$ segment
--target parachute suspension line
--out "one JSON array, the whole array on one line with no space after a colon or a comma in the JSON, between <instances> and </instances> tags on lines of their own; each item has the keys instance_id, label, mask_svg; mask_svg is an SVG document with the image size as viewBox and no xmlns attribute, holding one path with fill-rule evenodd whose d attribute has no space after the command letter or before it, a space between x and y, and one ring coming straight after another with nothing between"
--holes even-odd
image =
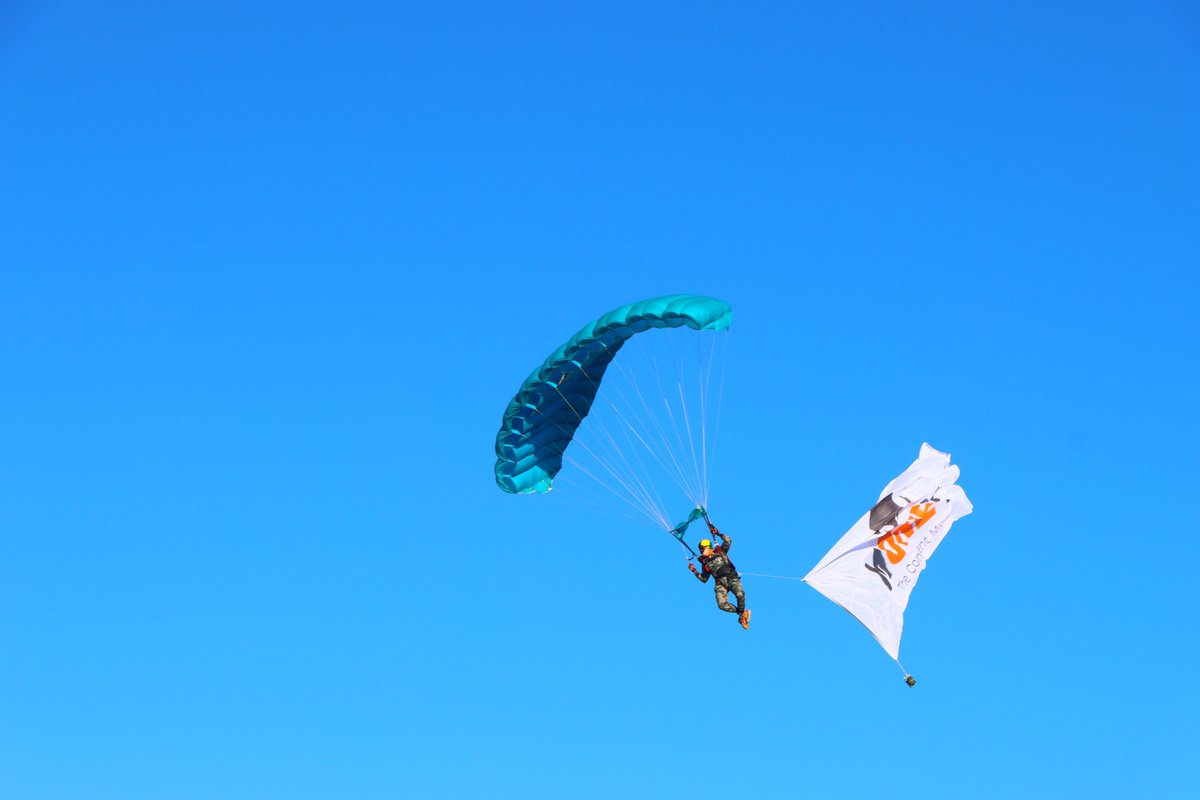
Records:
<instances>
[{"instance_id":1,"label":"parachute suspension line","mask_svg":"<svg viewBox=\"0 0 1200 800\"><path fill-rule=\"evenodd\" d=\"M700 341L696 341L697 350L699 395L701 444L700 446L702 463L701 473L702 477L701 496L701 505L707 507L709 500L709 477L707 443L707 429L708 425L707 412L707 384L708 378L705 372L705 366Z\"/></svg>"},{"instance_id":2,"label":"parachute suspension line","mask_svg":"<svg viewBox=\"0 0 1200 800\"><path fill-rule=\"evenodd\" d=\"M683 384L679 382L677 387L681 403L681 407L685 428L687 435L688 448L696 478L695 492L693 499L698 505L703 505L703 478L701 477L699 464L695 451L695 439L693 435Z\"/></svg>"},{"instance_id":3,"label":"parachute suspension line","mask_svg":"<svg viewBox=\"0 0 1200 800\"><path fill-rule=\"evenodd\" d=\"M648 480L649 472L641 456L640 449L633 446L631 435L636 437L643 446L662 466L662 461L654 450L644 440L622 411L606 393L605 402L624 426L620 428L630 448L621 447L607 425L595 417L589 427L600 438L607 444L606 457L602 459L597 456L600 461L620 461L631 477L637 481L640 498L653 512L652 518L662 522L668 530L671 526L667 520L662 500L655 490L654 482ZM595 389L599 389L598 385L584 369L582 373L592 384ZM625 455L630 449L638 465L633 465Z\"/></svg>"},{"instance_id":4,"label":"parachute suspension line","mask_svg":"<svg viewBox=\"0 0 1200 800\"><path fill-rule=\"evenodd\" d=\"M700 386L700 455L703 466L700 473L703 477L703 482L700 488L700 504L707 509L708 505L708 375L704 374L704 359L701 343L697 338L696 347L696 360L700 365L697 381ZM709 360L709 366L712 366L712 360Z\"/></svg>"},{"instance_id":5,"label":"parachute suspension line","mask_svg":"<svg viewBox=\"0 0 1200 800\"><path fill-rule=\"evenodd\" d=\"M588 474L586 468L578 464L574 458L568 455L563 458L564 462L573 468L560 473L554 480L554 490L545 495L553 501L583 507L595 512L599 512L615 516L630 522L641 524L647 516L644 510L634 504L620 492ZM614 495L621 500L621 505L614 505L610 495ZM580 470L581 478L575 475L573 470ZM565 492L556 491L561 488L565 488Z\"/></svg>"},{"instance_id":6,"label":"parachute suspension line","mask_svg":"<svg viewBox=\"0 0 1200 800\"><path fill-rule=\"evenodd\" d=\"M712 336L713 343L708 352L708 367L704 373L703 386L701 396L704 406L704 432L708 433L708 411L710 390L712 390L713 368L718 360L721 362L721 370L718 376L718 401L716 401L716 413L712 416L713 438L712 454L708 452L707 438L703 449L706 460L704 464L704 506L708 507L708 476L712 474L713 466L716 462L716 444L719 440L717 435L721 424L721 402L725 395L725 369L727 361L728 340L727 336ZM718 347L724 348L719 356Z\"/></svg>"},{"instance_id":7,"label":"parachute suspension line","mask_svg":"<svg viewBox=\"0 0 1200 800\"><path fill-rule=\"evenodd\" d=\"M646 516L645 510L631 502L629 497L590 473L585 465L579 464L573 457L558 450L564 462L571 465L573 469L557 476L554 482L554 490L568 486L571 503L605 511L629 520L636 521ZM558 491L550 491L547 496L558 501L566 501L567 497ZM615 508L611 503L610 494L621 500L624 505ZM589 480L577 480L572 472L577 468Z\"/></svg>"},{"instance_id":8,"label":"parachute suspension line","mask_svg":"<svg viewBox=\"0 0 1200 800\"><path fill-rule=\"evenodd\" d=\"M704 483L702 489L701 505L707 507L709 500L711 461L715 461L716 425L720 419L709 419L709 398L713 367L717 352L718 336L712 336L709 348L707 362L705 362L701 341L697 339L697 356L700 362L700 367L698 379L700 389L702 450ZM710 459L708 437L710 422L713 427L713 458Z\"/></svg>"},{"instance_id":9,"label":"parachute suspension line","mask_svg":"<svg viewBox=\"0 0 1200 800\"><path fill-rule=\"evenodd\" d=\"M679 462L676 449L672 446L669 438L663 428L660 417L653 409L643 393L641 385L627 370L624 364L617 363L617 367L622 376L629 382L639 401L650 425L641 424L649 433L652 428L656 435L658 447L654 447L643 439L642 443L654 456L656 460L670 475L687 497L694 500L694 493L689 489L685 472ZM643 360L647 362L652 373L658 376L658 365L656 360L646 358L643 353ZM623 401L633 406L622 387L618 386L617 393ZM668 464L658 453L664 453L672 463ZM661 381L659 387L661 394Z\"/></svg>"},{"instance_id":10,"label":"parachute suspension line","mask_svg":"<svg viewBox=\"0 0 1200 800\"><path fill-rule=\"evenodd\" d=\"M666 523L667 517L665 511L650 490L640 474L625 462L622 470L618 461L624 461L623 457L619 457L619 449L611 442L608 450L598 453L590 448L584 447L605 471L619 483L628 495L643 509L646 515L657 522ZM572 459L572 463L579 467L586 474L595 475L577 460ZM613 458L609 455L614 451L618 453L618 458Z\"/></svg>"},{"instance_id":11,"label":"parachute suspension line","mask_svg":"<svg viewBox=\"0 0 1200 800\"><path fill-rule=\"evenodd\" d=\"M672 471L659 454L659 450L645 440L638 428L650 429L634 413L632 423L627 415L611 398L612 391L604 395L606 403L624 426L623 431L626 436L626 440L633 444L630 436L635 437L645 450L653 457L655 461L669 473ZM626 396L622 387L618 385L615 392L623 401L631 406L631 411L636 412ZM618 364L618 371L637 388L637 381L626 372L623 365ZM638 460L644 474L649 474L641 460L639 452ZM588 374L588 378L598 390L598 387ZM596 429L603 429L604 425L596 424ZM638 449L634 448L636 454Z\"/></svg>"},{"instance_id":12,"label":"parachute suspension line","mask_svg":"<svg viewBox=\"0 0 1200 800\"><path fill-rule=\"evenodd\" d=\"M658 457L659 462L668 472L685 495L690 496L686 483L686 478L678 461L677 455L663 429L660 418L646 399L639 382L633 379L623 365L619 365L622 375L630 379L630 384L649 423L646 427L648 433L652 431L656 438L655 447L649 449L657 453L663 453L671 463L667 464L664 458ZM658 364L642 352L641 357L646 366L646 371L654 375ZM633 405L622 389L619 393L624 401Z\"/></svg>"},{"instance_id":13,"label":"parachute suspension line","mask_svg":"<svg viewBox=\"0 0 1200 800\"><path fill-rule=\"evenodd\" d=\"M668 399L664 396L664 404L668 409L672 421L671 429L675 436L676 445L679 449L679 459L681 463L681 470L688 488L687 493L693 504L700 505L702 493L701 484L691 439L690 423L686 403L681 393L679 393L681 404L676 415ZM677 393L680 389L677 383L676 387Z\"/></svg>"},{"instance_id":14,"label":"parachute suspension line","mask_svg":"<svg viewBox=\"0 0 1200 800\"><path fill-rule=\"evenodd\" d=\"M603 437L609 447L609 451L621 464L628 474L637 484L639 492L648 506L654 509L657 517L665 522L666 516L661 499L654 488L654 484L646 478L647 472L639 450L633 446L628 433L622 429L627 443L631 445L629 449L620 446L612 432L604 425L596 426L597 433ZM632 464L626 454L630 451L637 462L636 466Z\"/></svg>"},{"instance_id":15,"label":"parachute suspension line","mask_svg":"<svg viewBox=\"0 0 1200 800\"><path fill-rule=\"evenodd\" d=\"M703 505L707 495L707 479L706 472L708 431L701 429L701 454L698 458L694 446L698 443L684 386L693 384L684 380L686 365L674 345L674 338L670 337L676 376L676 391L680 392L680 401L690 446L684 445L677 420L670 402L671 395L665 391L662 360L657 355L663 348L630 347L626 352L625 360L612 362L623 379L609 389L605 397L624 425L627 441L631 435L674 480L687 497L696 505ZM674 422L670 436L661 424L662 413L655 413L643 390L649 387L632 376L629 371L636 369L635 360L644 363L648 368L636 373L653 375L658 394L664 398L664 406L668 419ZM703 393L705 380L711 375L711 366L707 374L701 369L693 370L700 379L699 388ZM665 332L639 341L663 341L669 334ZM631 400L624 387L627 380L639 402ZM627 414L612 400L617 397L630 409ZM661 445L656 447L643 435L643 431Z\"/></svg>"},{"instance_id":16,"label":"parachute suspension line","mask_svg":"<svg viewBox=\"0 0 1200 800\"><path fill-rule=\"evenodd\" d=\"M699 430L699 453L698 460L694 449L697 444L697 438L692 433L689 424L689 440L693 445L693 460L696 470L699 494L698 505L708 506L711 470L709 452L709 430L712 423L709 413L709 394L713 361L715 357L719 334L696 337L695 354L697 367L694 371L696 384L699 410L698 426ZM682 387L686 377L682 357L679 362L680 371L679 375L681 398L684 397ZM703 339L711 339L706 359ZM715 443L715 430L713 438Z\"/></svg>"},{"instance_id":17,"label":"parachute suspension line","mask_svg":"<svg viewBox=\"0 0 1200 800\"><path fill-rule=\"evenodd\" d=\"M645 477L645 482L654 495L661 512L665 507L655 481L650 479L651 473L643 458L642 448L635 446L634 439L643 444L646 450L661 465L662 461L652 449L645 446L645 442L635 427L622 418L625 426L621 428L621 432L624 436L628 449L637 463L639 474ZM669 528L669 521L664 513L664 524ZM625 452L627 448L621 448L619 452Z\"/></svg>"},{"instance_id":18,"label":"parachute suspension line","mask_svg":"<svg viewBox=\"0 0 1200 800\"><path fill-rule=\"evenodd\" d=\"M675 442L669 435L660 412L656 414L638 386L637 391L639 398L643 403L654 422L655 429L662 449L670 458L673 478L683 493L693 502L697 502L697 495L695 489L690 482L688 473L683 464L683 448L678 435L669 401L669 397L663 393L663 401L666 411L666 418L672 421L671 432L675 434Z\"/></svg>"},{"instance_id":19,"label":"parachute suspension line","mask_svg":"<svg viewBox=\"0 0 1200 800\"><path fill-rule=\"evenodd\" d=\"M565 456L568 462L602 486L655 522L665 523L666 517L665 512L657 506L646 490L644 485L625 480L608 459L597 453L585 444L577 442L593 459L596 463L604 469L624 491L619 491L611 486L585 464L569 455ZM633 479L638 480L635 474Z\"/></svg>"},{"instance_id":20,"label":"parachute suspension line","mask_svg":"<svg viewBox=\"0 0 1200 800\"><path fill-rule=\"evenodd\" d=\"M607 446L598 451L589 446L585 438L579 443L625 490L641 506L648 517L670 528L669 522L661 500L651 490L652 484L646 480L644 467L638 470L626 458L624 449L619 446L612 434L605 425L594 419L590 428L595 431L598 440L597 444ZM558 390L560 395L574 414L583 422L583 417ZM623 471L619 473L616 467L623 467ZM574 464L579 465L578 460L573 460Z\"/></svg>"},{"instance_id":21,"label":"parachute suspension line","mask_svg":"<svg viewBox=\"0 0 1200 800\"><path fill-rule=\"evenodd\" d=\"M623 493L618 491L607 484L597 475L585 465L572 457L567 456L568 463L598 483L606 488L625 503L653 521L670 529L670 525L664 513L650 504L644 501L640 505L636 502L639 498L626 483L621 485L627 490Z\"/></svg>"},{"instance_id":22,"label":"parachute suspension line","mask_svg":"<svg viewBox=\"0 0 1200 800\"><path fill-rule=\"evenodd\" d=\"M681 453L691 458L693 470L692 476L696 478L696 484L689 484L692 488L689 494L693 502L700 505L701 493L699 485L698 467L695 456L693 439L687 405L683 387L683 362L676 348L674 336L670 339L671 363L674 367L676 389L681 402L680 409L686 435L686 441L681 434L678 424L672 414L672 426ZM670 414L671 408L667 393L663 392L663 400Z\"/></svg>"},{"instance_id":23,"label":"parachute suspension line","mask_svg":"<svg viewBox=\"0 0 1200 800\"><path fill-rule=\"evenodd\" d=\"M670 466L663 463L664 468L668 469L676 483L689 499L694 499L694 493L689 485L686 472L680 462L680 450L673 446L662 425L662 418L653 408L642 391L642 383L631 379L631 385L647 417L651 421L658 440L659 450L667 455L671 462ZM647 368L645 371L655 376L658 392L665 398L659 378L659 364L652 351L647 349L640 354Z\"/></svg>"},{"instance_id":24,"label":"parachute suspension line","mask_svg":"<svg viewBox=\"0 0 1200 800\"><path fill-rule=\"evenodd\" d=\"M667 525L665 512L655 507L652 501L646 499L644 487L640 491L622 478L607 460L593 450L586 441L576 441L576 445L583 448L587 452L624 488L627 495L612 489L597 476L585 468L576 460L571 457L570 462L626 502L631 504L652 520ZM566 397L562 395L561 390L555 385L556 390L568 408L582 420L583 418ZM538 414L561 430L565 429L538 409ZM631 497L642 504L640 506L629 499ZM564 455L559 450L558 455Z\"/></svg>"},{"instance_id":25,"label":"parachute suspension line","mask_svg":"<svg viewBox=\"0 0 1200 800\"><path fill-rule=\"evenodd\" d=\"M687 472L673 455L677 453L682 455L686 449L679 431L679 425L670 402L670 396L663 386L662 376L660 366L656 361L654 365L654 373L658 390L663 402L667 418L669 419L671 432L674 436L675 444L671 445L664 431L663 435L667 448L676 448L671 450L682 482L686 487L685 492L693 502L699 504L699 492L689 485ZM672 353L674 348L672 341Z\"/></svg>"},{"instance_id":26,"label":"parachute suspension line","mask_svg":"<svg viewBox=\"0 0 1200 800\"><path fill-rule=\"evenodd\" d=\"M690 429L687 417L687 408L681 379L682 365L676 346L675 337L671 336L668 340L671 358L668 363L673 369L673 376L676 392L680 400L680 414L684 423L684 428L687 433L686 440L680 433L678 423L673 414L669 395L664 391L659 391L671 417L672 427L681 458L686 463L691 458L692 471L684 470L689 489L688 494L693 503L699 504L700 498L699 487L692 481L695 477L695 462Z\"/></svg>"}]
</instances>

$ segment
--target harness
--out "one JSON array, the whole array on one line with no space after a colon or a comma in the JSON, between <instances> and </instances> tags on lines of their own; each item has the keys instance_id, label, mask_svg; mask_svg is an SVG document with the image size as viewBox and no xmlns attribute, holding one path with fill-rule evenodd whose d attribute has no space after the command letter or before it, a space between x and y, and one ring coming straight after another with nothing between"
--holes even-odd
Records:
<instances>
[{"instance_id":1,"label":"harness","mask_svg":"<svg viewBox=\"0 0 1200 800\"><path fill-rule=\"evenodd\" d=\"M714 548L714 554L706 559L702 556L700 557L704 565L704 569L718 581L724 581L730 578L737 578L738 574L734 565L727 555L720 549ZM724 556L722 562L718 567L716 571L711 570L707 563L715 559L719 556Z\"/></svg>"}]
</instances>

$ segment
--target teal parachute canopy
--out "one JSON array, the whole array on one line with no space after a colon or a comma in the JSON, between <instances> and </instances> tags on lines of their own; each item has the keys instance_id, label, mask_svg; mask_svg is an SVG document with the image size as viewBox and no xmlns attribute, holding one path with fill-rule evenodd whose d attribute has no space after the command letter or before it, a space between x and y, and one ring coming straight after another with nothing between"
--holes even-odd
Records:
<instances>
[{"instance_id":1,"label":"teal parachute canopy","mask_svg":"<svg viewBox=\"0 0 1200 800\"><path fill-rule=\"evenodd\" d=\"M582 328L527 377L507 407L496 440L495 480L503 491L519 494L548 492L562 464L563 455L595 399L606 370L627 339L653 328L686 328L715 331L724 330L730 327L732 311L726 302L710 297L679 294L645 300L617 308Z\"/></svg>"}]
</instances>

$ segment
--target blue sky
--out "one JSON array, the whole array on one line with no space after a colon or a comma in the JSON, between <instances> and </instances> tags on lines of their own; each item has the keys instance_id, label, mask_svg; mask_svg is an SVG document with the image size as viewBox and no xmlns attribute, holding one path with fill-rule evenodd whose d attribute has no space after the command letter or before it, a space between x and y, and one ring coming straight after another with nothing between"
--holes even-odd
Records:
<instances>
[{"instance_id":1,"label":"blue sky","mask_svg":"<svg viewBox=\"0 0 1200 800\"><path fill-rule=\"evenodd\" d=\"M1197 574L1191 556L1200 394L1200 16L1187 3L675 4L306 4L11 2L0 13L0 532L0 796L50 798L689 797L716 790L754 797L1194 796L1199 790ZM747 579L753 630L742 632L685 571L678 547L651 526L495 489L492 444L505 404L530 369L582 324L617 305L674 291L716 295L734 306L712 508L746 572L804 575L927 442L953 454L975 508L939 550L909 606L901 659L920 681L914 690L855 620L799 582Z\"/></svg>"}]
</instances>

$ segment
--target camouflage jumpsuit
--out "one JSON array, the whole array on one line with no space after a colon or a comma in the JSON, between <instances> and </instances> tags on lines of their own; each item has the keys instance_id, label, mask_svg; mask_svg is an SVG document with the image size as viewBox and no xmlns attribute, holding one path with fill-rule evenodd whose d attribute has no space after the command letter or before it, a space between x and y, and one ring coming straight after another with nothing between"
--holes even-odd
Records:
<instances>
[{"instance_id":1,"label":"camouflage jumpsuit","mask_svg":"<svg viewBox=\"0 0 1200 800\"><path fill-rule=\"evenodd\" d=\"M695 575L703 583L708 581L710 575L715 581L714 590L718 606L721 610L741 615L745 609L745 596L738 574L727 554L731 546L731 538L723 533L716 532L724 544L714 549L713 554L707 557L702 555L697 557L704 568ZM728 602L728 593L733 593L737 600L737 607Z\"/></svg>"}]
</instances>

